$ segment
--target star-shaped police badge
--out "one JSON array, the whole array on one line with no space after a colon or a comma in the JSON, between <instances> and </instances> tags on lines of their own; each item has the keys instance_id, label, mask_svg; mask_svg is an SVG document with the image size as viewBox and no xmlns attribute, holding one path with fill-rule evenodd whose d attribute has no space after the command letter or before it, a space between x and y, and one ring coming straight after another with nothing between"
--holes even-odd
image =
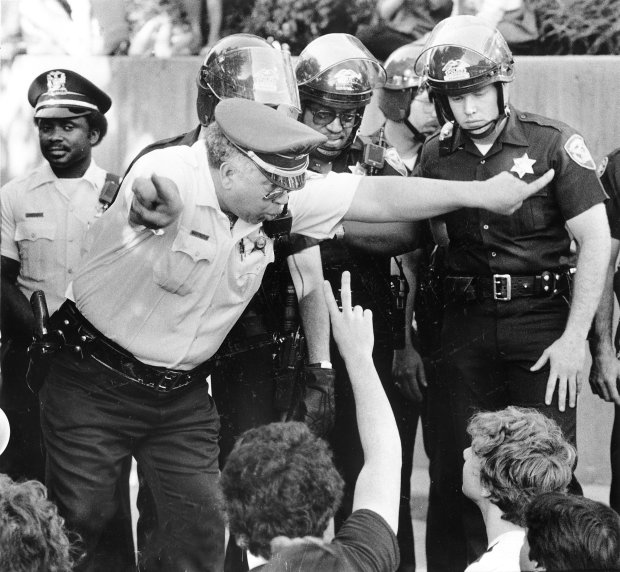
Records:
<instances>
[{"instance_id":1,"label":"star-shaped police badge","mask_svg":"<svg viewBox=\"0 0 620 572\"><path fill-rule=\"evenodd\" d=\"M520 179L526 174L534 174L532 167L536 160L530 159L526 153L521 157L513 159L514 163L513 167L509 170L512 172L516 172Z\"/></svg>"}]
</instances>

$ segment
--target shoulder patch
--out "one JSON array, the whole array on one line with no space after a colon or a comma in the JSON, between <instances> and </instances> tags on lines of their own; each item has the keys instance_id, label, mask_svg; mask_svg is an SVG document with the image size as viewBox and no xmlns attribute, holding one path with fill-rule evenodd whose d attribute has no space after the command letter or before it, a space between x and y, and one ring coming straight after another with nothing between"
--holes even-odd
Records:
<instances>
[{"instance_id":1,"label":"shoulder patch","mask_svg":"<svg viewBox=\"0 0 620 572\"><path fill-rule=\"evenodd\" d=\"M601 161L598 166L597 169L597 175L599 178L603 176L607 167L609 160L609 159L606 155Z\"/></svg>"},{"instance_id":2,"label":"shoulder patch","mask_svg":"<svg viewBox=\"0 0 620 572\"><path fill-rule=\"evenodd\" d=\"M574 161L581 166L587 169L596 170L596 165L582 137L577 134L573 134L565 143L564 148L573 161Z\"/></svg>"},{"instance_id":3,"label":"shoulder patch","mask_svg":"<svg viewBox=\"0 0 620 572\"><path fill-rule=\"evenodd\" d=\"M448 139L452 137L454 127L454 123L449 121L444 124L441 128L439 134L439 140L442 141Z\"/></svg>"}]
</instances>

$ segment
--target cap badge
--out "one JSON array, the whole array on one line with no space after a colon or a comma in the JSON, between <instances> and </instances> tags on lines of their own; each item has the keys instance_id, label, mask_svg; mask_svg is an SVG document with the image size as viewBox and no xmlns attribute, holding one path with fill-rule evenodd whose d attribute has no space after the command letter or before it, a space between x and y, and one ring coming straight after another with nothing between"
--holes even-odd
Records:
<instances>
[{"instance_id":1,"label":"cap badge","mask_svg":"<svg viewBox=\"0 0 620 572\"><path fill-rule=\"evenodd\" d=\"M443 66L442 70L444 73L444 80L451 81L456 81L464 79L468 79L471 77L469 72L467 63L462 60L450 60Z\"/></svg>"},{"instance_id":2,"label":"cap badge","mask_svg":"<svg viewBox=\"0 0 620 572\"><path fill-rule=\"evenodd\" d=\"M67 92L65 85L66 83L66 77L64 72L60 71L50 71L47 75L47 83L48 93L54 92L57 93L62 93Z\"/></svg>"},{"instance_id":3,"label":"cap badge","mask_svg":"<svg viewBox=\"0 0 620 572\"><path fill-rule=\"evenodd\" d=\"M260 71L259 71L254 74L254 86L256 90L275 93L278 88L278 77L276 69L265 69Z\"/></svg>"},{"instance_id":4,"label":"cap badge","mask_svg":"<svg viewBox=\"0 0 620 572\"><path fill-rule=\"evenodd\" d=\"M513 158L514 164L510 171L518 174L519 178L523 178L524 174L535 174L532 167L536 160L530 159L525 152L522 157L517 158Z\"/></svg>"},{"instance_id":5,"label":"cap badge","mask_svg":"<svg viewBox=\"0 0 620 572\"><path fill-rule=\"evenodd\" d=\"M590 170L596 170L596 165L587 147L583 138L577 134L573 134L567 141L564 146L564 148L570 157L579 165Z\"/></svg>"},{"instance_id":6,"label":"cap badge","mask_svg":"<svg viewBox=\"0 0 620 572\"><path fill-rule=\"evenodd\" d=\"M335 73L330 83L333 88L340 91L354 91L358 86L362 85L362 77L360 73L350 69L342 69Z\"/></svg>"}]
</instances>

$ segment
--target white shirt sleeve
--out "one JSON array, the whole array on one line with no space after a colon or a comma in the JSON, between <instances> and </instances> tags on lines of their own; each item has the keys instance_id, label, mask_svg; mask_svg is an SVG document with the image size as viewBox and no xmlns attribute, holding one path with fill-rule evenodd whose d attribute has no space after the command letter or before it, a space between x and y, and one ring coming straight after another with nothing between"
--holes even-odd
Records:
<instances>
[{"instance_id":1,"label":"white shirt sleeve","mask_svg":"<svg viewBox=\"0 0 620 572\"><path fill-rule=\"evenodd\" d=\"M16 226L15 219L13 212L13 202L14 196L13 187L5 186L0 189L1 221L1 237L0 242L1 246L0 251L1 255L14 260L20 261L18 246L15 237Z\"/></svg>"},{"instance_id":2,"label":"white shirt sleeve","mask_svg":"<svg viewBox=\"0 0 620 572\"><path fill-rule=\"evenodd\" d=\"M317 239L331 238L339 230L343 217L349 209L362 177L348 173L330 173L326 176L315 177L310 175L304 188L289 195L289 207L293 217L292 232L305 235Z\"/></svg>"}]
</instances>

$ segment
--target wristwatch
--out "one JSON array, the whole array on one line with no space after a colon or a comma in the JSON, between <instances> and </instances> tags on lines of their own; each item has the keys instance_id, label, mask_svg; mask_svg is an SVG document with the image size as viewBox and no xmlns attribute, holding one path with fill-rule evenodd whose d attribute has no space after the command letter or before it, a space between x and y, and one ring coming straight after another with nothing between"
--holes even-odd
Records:
<instances>
[{"instance_id":1,"label":"wristwatch","mask_svg":"<svg viewBox=\"0 0 620 572\"><path fill-rule=\"evenodd\" d=\"M310 363L312 364L307 364L307 367L314 367L322 369L332 369L332 363L328 361L319 361L321 362Z\"/></svg>"}]
</instances>

